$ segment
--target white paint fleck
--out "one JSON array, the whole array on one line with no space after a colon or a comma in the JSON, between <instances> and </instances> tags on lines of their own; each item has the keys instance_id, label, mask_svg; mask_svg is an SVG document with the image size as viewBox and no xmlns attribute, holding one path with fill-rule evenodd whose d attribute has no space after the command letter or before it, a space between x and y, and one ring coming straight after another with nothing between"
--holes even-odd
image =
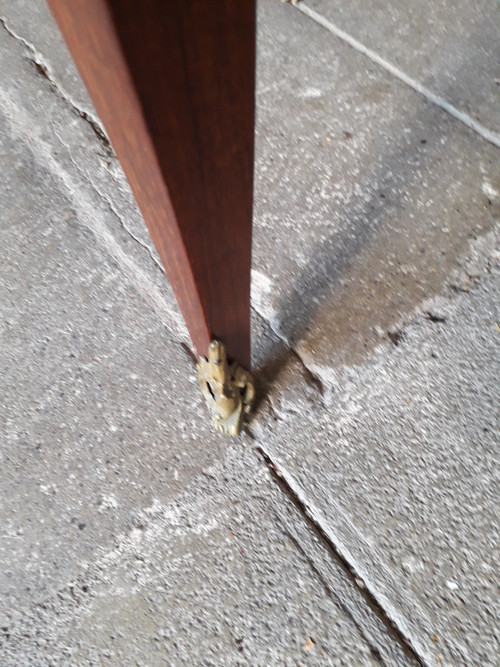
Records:
<instances>
[{"instance_id":1,"label":"white paint fleck","mask_svg":"<svg viewBox=\"0 0 500 667\"><path fill-rule=\"evenodd\" d=\"M309 87L305 89L298 95L301 97L306 99L317 98L322 96L322 92L319 88Z\"/></svg>"},{"instance_id":2,"label":"white paint fleck","mask_svg":"<svg viewBox=\"0 0 500 667\"><path fill-rule=\"evenodd\" d=\"M251 298L253 306L255 309L261 316L272 324L275 319L275 309L274 309L272 296L273 290L273 282L268 276L261 272L254 269L251 275L252 279L251 284Z\"/></svg>"},{"instance_id":3,"label":"white paint fleck","mask_svg":"<svg viewBox=\"0 0 500 667\"><path fill-rule=\"evenodd\" d=\"M101 495L98 502L98 511L101 513L106 510L112 510L118 508L118 503L116 499L113 495Z\"/></svg>"},{"instance_id":4,"label":"white paint fleck","mask_svg":"<svg viewBox=\"0 0 500 667\"><path fill-rule=\"evenodd\" d=\"M482 185L482 190L485 195L490 199L494 200L496 199L500 199L500 192L495 188L487 181L484 181Z\"/></svg>"}]
</instances>

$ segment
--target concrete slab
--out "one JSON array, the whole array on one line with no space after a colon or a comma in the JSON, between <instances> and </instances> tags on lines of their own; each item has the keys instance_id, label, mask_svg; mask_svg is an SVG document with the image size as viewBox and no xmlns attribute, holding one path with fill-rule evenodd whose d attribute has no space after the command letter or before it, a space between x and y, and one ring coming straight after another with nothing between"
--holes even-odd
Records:
<instances>
[{"instance_id":1,"label":"concrete slab","mask_svg":"<svg viewBox=\"0 0 500 667\"><path fill-rule=\"evenodd\" d=\"M326 0L306 0L306 4L407 74L492 130L500 132L500 81L498 67L500 60L500 11L496 0L481 0L471 3L464 0L418 0L408 4L392 0L388 2L355 0L349 3Z\"/></svg>"},{"instance_id":2,"label":"concrete slab","mask_svg":"<svg viewBox=\"0 0 500 667\"><path fill-rule=\"evenodd\" d=\"M120 168L92 116L87 100L44 8L23 2L1 6L7 30L0 30L3 202L1 286L2 461L3 565L0 652L4 664L190 664L494 664L498 650L497 566L492 555L499 522L495 516L498 348L498 277L494 233L500 213L498 150L288 5L263 1L259 7L259 59L254 294L254 352L260 385L268 391L250 428L255 437L229 443L211 433L185 351L186 331Z\"/></svg>"},{"instance_id":3,"label":"concrete slab","mask_svg":"<svg viewBox=\"0 0 500 667\"><path fill-rule=\"evenodd\" d=\"M389 76L289 5L275 6L272 21L262 23L259 172L256 264L260 279L253 302L282 341L265 349L263 371L272 390L253 431L290 486L378 599L426 664L494 664L500 646L496 635L497 591L492 536L499 533L495 507L498 406L495 387L499 360L495 309L498 302L497 243L499 150ZM275 111L286 109L286 123Z\"/></svg>"},{"instance_id":4,"label":"concrete slab","mask_svg":"<svg viewBox=\"0 0 500 667\"><path fill-rule=\"evenodd\" d=\"M2 665L102 664L119 665L210 664L344 664L346 655L360 665L417 661L378 609L370 601L269 474L268 466L246 437L232 442L213 432L203 406L169 289L147 244L129 226L140 222L128 196L120 197L121 172L109 173L113 160L87 120L74 113L53 83L30 62L30 51L23 41L0 29L0 155L3 176L0 186L2 204L0 280L0 396L2 533L0 543L0 661ZM119 185L114 188L106 179L115 177ZM99 158L109 163L100 172Z\"/></svg>"},{"instance_id":5,"label":"concrete slab","mask_svg":"<svg viewBox=\"0 0 500 667\"><path fill-rule=\"evenodd\" d=\"M394 329L412 317L419 304L445 289L471 239L490 231L500 215L499 150L339 40L290 5L269 2L260 22L259 91L257 139L254 306L278 334L298 351L309 367L319 371L365 360L381 342L389 341Z\"/></svg>"},{"instance_id":6,"label":"concrete slab","mask_svg":"<svg viewBox=\"0 0 500 667\"><path fill-rule=\"evenodd\" d=\"M281 491L271 483L266 465L240 443L227 447L224 462L214 460L201 476L190 480L184 492L175 496L167 485L155 491L152 503L137 508L132 523L108 549L96 548L94 554L57 587L47 591L39 602L3 610L0 656L4 665L103 664L117 666L128 664L146 666L198 664L209 665L282 664L343 665L347 657L357 665L419 664L398 645L373 614L370 628L359 591L346 591L345 575L332 565L330 556L312 541L297 510L281 506L284 500ZM352 616L349 597L357 594L360 610ZM54 540L50 519L46 521L47 541ZM100 521L96 511L89 508L90 524ZM117 508L108 504L104 511L117 518ZM111 488L122 487L124 482L117 476ZM311 549L318 563L312 568Z\"/></svg>"},{"instance_id":7,"label":"concrete slab","mask_svg":"<svg viewBox=\"0 0 500 667\"><path fill-rule=\"evenodd\" d=\"M499 618L496 540L500 529L497 509L498 481L498 433L500 414L498 398L500 274L497 259L470 292L440 303L438 308L403 330L398 345L362 365L338 372L335 389L328 397L310 389L300 400L301 366L290 364L269 396L268 415L253 425L254 434L289 485L376 598L405 635L409 637L425 664L495 664L500 649L497 631Z\"/></svg>"}]
</instances>

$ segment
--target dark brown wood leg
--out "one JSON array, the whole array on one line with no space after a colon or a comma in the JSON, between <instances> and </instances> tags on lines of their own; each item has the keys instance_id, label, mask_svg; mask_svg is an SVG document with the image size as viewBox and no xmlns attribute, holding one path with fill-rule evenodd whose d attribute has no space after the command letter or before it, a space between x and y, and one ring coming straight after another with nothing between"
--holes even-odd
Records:
<instances>
[{"instance_id":1,"label":"dark brown wood leg","mask_svg":"<svg viewBox=\"0 0 500 667\"><path fill-rule=\"evenodd\" d=\"M198 355L206 356L211 339L220 339L225 343L228 357L250 368L250 278L253 172L255 56L255 0L47 0L125 172L171 282Z\"/></svg>"}]
</instances>

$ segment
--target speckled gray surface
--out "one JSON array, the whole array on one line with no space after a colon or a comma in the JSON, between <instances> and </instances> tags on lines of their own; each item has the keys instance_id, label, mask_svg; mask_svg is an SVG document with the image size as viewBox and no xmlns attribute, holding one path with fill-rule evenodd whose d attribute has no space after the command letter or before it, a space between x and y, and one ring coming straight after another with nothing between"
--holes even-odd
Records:
<instances>
[{"instance_id":1,"label":"speckled gray surface","mask_svg":"<svg viewBox=\"0 0 500 667\"><path fill-rule=\"evenodd\" d=\"M211 433L185 348L188 337L156 254L113 153L96 131L94 112L44 5L0 1L0 142L2 219L0 225L0 431L1 435L0 656L1 665L373 665L494 665L499 651L497 542L499 317L498 222L500 215L499 150L288 4L267 0L259 5L258 109L253 304L254 356L262 398L248 435L232 442ZM355 8L315 2L319 12L359 30L359 40L373 24L371 49L396 48L406 33L423 44L396 64L418 77L423 58L445 73L432 51L436 35L450 34L442 49L452 54L460 33L455 5L441 2L429 37L418 23L402 27L392 46L382 27ZM483 123L496 114L468 83L471 72L459 80L464 100L477 99ZM479 24L483 5L467 9ZM490 44L469 59L479 64ZM426 6L420 2L412 11L424 15Z\"/></svg>"},{"instance_id":2,"label":"speckled gray surface","mask_svg":"<svg viewBox=\"0 0 500 667\"><path fill-rule=\"evenodd\" d=\"M500 216L500 187L499 150L445 113L295 9L286 5L276 8L270 21L261 21L261 55L259 59L256 222L254 262L254 307L312 364L323 367L363 361L383 339L425 300L441 292L473 237L490 231Z\"/></svg>"},{"instance_id":3,"label":"speckled gray surface","mask_svg":"<svg viewBox=\"0 0 500 667\"><path fill-rule=\"evenodd\" d=\"M499 271L497 267L480 278L473 290L430 312L437 322L423 317L404 329L397 347L379 352L377 358L356 368L340 369L325 394L300 398L298 389L288 398L294 380L292 372L284 373L269 398L269 421L255 426L257 439L325 529L341 553L345 553L367 585L383 603L390 616L419 641L418 651L431 665L440 654L445 664L495 664L498 653L498 465L499 406L498 402L499 332L497 328L500 293Z\"/></svg>"},{"instance_id":4,"label":"speckled gray surface","mask_svg":"<svg viewBox=\"0 0 500 667\"><path fill-rule=\"evenodd\" d=\"M402 3L395 0L384 1L376 0L352 0L348 3L331 0L306 0L306 4L392 64L400 68L407 74L492 130L500 133L500 78L499 74L500 44L498 37L500 30L500 7L496 0L480 0L471 3L466 0L414 0L410 3Z\"/></svg>"}]
</instances>

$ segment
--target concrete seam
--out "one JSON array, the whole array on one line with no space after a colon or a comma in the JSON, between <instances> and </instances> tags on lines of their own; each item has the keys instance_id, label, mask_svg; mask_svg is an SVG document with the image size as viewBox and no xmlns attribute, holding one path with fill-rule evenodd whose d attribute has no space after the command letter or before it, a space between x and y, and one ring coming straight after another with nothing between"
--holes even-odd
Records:
<instances>
[{"instance_id":1,"label":"concrete seam","mask_svg":"<svg viewBox=\"0 0 500 667\"><path fill-rule=\"evenodd\" d=\"M165 275L165 270L162 264L156 259L149 246L140 240L127 226L123 218L116 209L110 199L103 194L88 175L73 158L70 147L68 146L56 131L54 131L55 136L57 137L63 146L67 149L70 160L80 174L89 185L101 199L118 221L124 232L134 241L139 245L146 250L154 264L159 268L161 272Z\"/></svg>"},{"instance_id":2,"label":"concrete seam","mask_svg":"<svg viewBox=\"0 0 500 667\"><path fill-rule=\"evenodd\" d=\"M500 134L486 127L466 113L457 108L445 99L424 86L397 67L383 58L375 52L338 27L330 21L301 1L293 4L297 9L353 48L374 62L434 104L439 107L492 144L500 149Z\"/></svg>"},{"instance_id":3,"label":"concrete seam","mask_svg":"<svg viewBox=\"0 0 500 667\"><path fill-rule=\"evenodd\" d=\"M9 36L24 45L31 54L31 61L39 68L40 72L52 85L61 99L63 99L72 109L76 113L86 121L91 127L105 146L108 151L112 152L111 146L104 129L97 116L92 113L81 108L55 78L50 66L32 44L13 30L8 25L4 17L0 17L0 22Z\"/></svg>"},{"instance_id":4,"label":"concrete seam","mask_svg":"<svg viewBox=\"0 0 500 667\"><path fill-rule=\"evenodd\" d=\"M317 528L322 537L339 559L352 574L353 578L359 578L363 581L369 597L392 626L404 645L408 646L423 666L431 665L432 659L425 647L412 633L408 619L401 615L383 591L378 591L376 585L371 580L369 573L350 551L339 536L335 534L319 509L307 496L301 486L287 470L285 466L277 460L261 441L257 437L257 445L263 457L267 461L283 483L299 509ZM416 608L410 600L405 598L406 606L412 609L412 617L420 616L422 620L421 625L431 628L431 624L420 609ZM357 532L353 525L349 525L349 529L353 532ZM363 542L363 538L358 535L356 539ZM350 524L349 520L344 517L344 521Z\"/></svg>"}]
</instances>

